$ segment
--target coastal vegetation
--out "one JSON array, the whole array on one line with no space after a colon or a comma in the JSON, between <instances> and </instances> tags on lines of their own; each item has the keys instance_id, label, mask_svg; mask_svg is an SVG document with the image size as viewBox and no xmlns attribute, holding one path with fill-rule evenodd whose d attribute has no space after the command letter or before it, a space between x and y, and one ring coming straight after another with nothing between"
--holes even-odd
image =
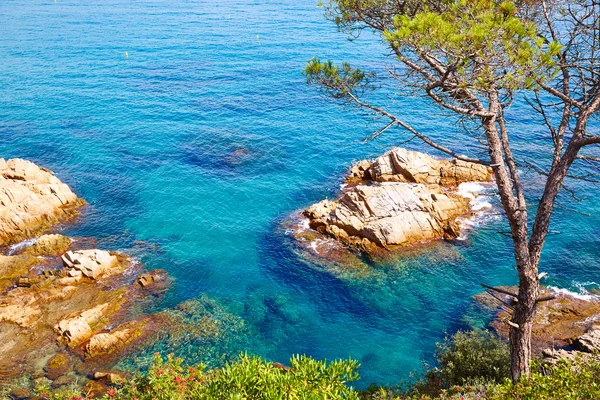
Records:
<instances>
[{"instance_id":1,"label":"coastal vegetation","mask_svg":"<svg viewBox=\"0 0 600 400\"><path fill-rule=\"evenodd\" d=\"M318 361L306 356L294 356L289 361L289 366L268 362L259 357L243 354L236 360L219 369L209 370L202 364L190 367L182 366L182 360L169 356L165 358L157 353L147 373L140 373L131 378L119 378L104 394L103 399L142 400L227 399L319 399L424 400L428 399L481 400L530 399L597 399L600 395L600 360L596 356L589 358L577 358L570 361L562 360L553 365L546 365L536 362L532 363L532 373L515 384L509 378L509 347L492 334L484 331L457 332L440 344L436 353L437 366L428 368L419 380L410 384L396 387L381 387L373 386L363 392L355 389L350 385L359 380L358 369L360 364L353 360ZM36 392L40 399L57 400L81 400L90 398L88 394L77 389L54 392L47 387L37 387Z\"/></svg>"},{"instance_id":2,"label":"coastal vegetation","mask_svg":"<svg viewBox=\"0 0 600 400\"><path fill-rule=\"evenodd\" d=\"M354 38L365 29L379 34L399 64L386 70L393 80L382 80L374 73L343 63L339 65L316 58L308 62L305 71L308 83L316 85L329 97L372 114L386 123L369 138L376 138L392 128L400 128L429 147L463 161L478 163L492 168L498 191L510 230L506 234L512 239L519 286L516 293L488 286L493 293L510 296L503 305L512 311L506 322L510 327L511 378L515 383L522 375L529 376L532 354L531 335L538 304L553 298L540 295L540 259L559 194L569 179L594 180L593 175L600 159L592 153L600 143L600 135L587 129L588 122L600 112L600 4L595 0L561 1L529 1L463 0L437 1L333 0L326 4L327 14L340 29ZM401 111L394 109L393 101L383 106L367 94L386 83L392 93L409 96L420 95L453 116L465 128L457 130L463 139L463 148L473 154L466 155L447 146L444 139L425 134L407 122ZM524 98L546 131L544 156L514 152L514 138L540 141L539 137L524 138L529 133L515 130L511 123L514 102ZM539 173L544 181L542 194L531 190L523 182L523 169Z\"/></svg>"}]
</instances>

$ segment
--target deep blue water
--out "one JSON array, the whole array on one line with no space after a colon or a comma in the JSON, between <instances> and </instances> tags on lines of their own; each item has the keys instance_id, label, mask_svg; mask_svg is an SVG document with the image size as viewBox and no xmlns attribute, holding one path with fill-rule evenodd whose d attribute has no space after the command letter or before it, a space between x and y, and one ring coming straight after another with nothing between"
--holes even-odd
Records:
<instances>
[{"instance_id":1,"label":"deep blue water","mask_svg":"<svg viewBox=\"0 0 600 400\"><path fill-rule=\"evenodd\" d=\"M361 361L363 382L396 383L432 357L436 342L449 332L484 321L473 309L470 296L480 291L480 284L512 284L515 280L510 242L497 232L508 230L501 217L487 222L464 242L441 244L426 252L401 258L395 263L373 267L368 273L332 272L306 262L278 227L291 213L327 196L334 196L351 161L377 155L403 140L399 132L390 132L377 141L364 144L360 141L378 126L366 117L330 102L304 83L301 69L312 56L351 61L370 69L390 62L383 46L368 34L351 43L328 22L314 0L207 1L203 0L142 1L4 0L0 6L0 157L24 157L52 169L90 204L79 223L65 230L70 235L99 237L101 246L133 252L149 267L166 269L176 281L158 309L204 294L220 301L252 327L253 339L231 352L246 350L282 362L295 353L306 353L319 358L353 357ZM545 283L575 291L596 286L600 269L600 205L594 199L600 192L596 186L574 182L585 201L577 203L564 196L561 202L590 216L559 210L555 217L542 265L550 275ZM459 149L461 145L455 122L421 100L393 95L393 108L422 130ZM543 156L545 132L521 101L511 108L516 152ZM528 189L539 190L540 179L528 174Z\"/></svg>"}]
</instances>

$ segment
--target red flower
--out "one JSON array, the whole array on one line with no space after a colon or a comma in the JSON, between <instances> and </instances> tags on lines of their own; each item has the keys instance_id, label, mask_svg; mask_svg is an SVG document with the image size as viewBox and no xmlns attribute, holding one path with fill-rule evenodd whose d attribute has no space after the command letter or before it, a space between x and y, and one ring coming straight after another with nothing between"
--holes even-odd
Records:
<instances>
[{"instance_id":1,"label":"red flower","mask_svg":"<svg viewBox=\"0 0 600 400\"><path fill-rule=\"evenodd\" d=\"M114 389L108 389L107 392L107 396L108 394L109 398L115 398L116 394L116 390Z\"/></svg>"},{"instance_id":2,"label":"red flower","mask_svg":"<svg viewBox=\"0 0 600 400\"><path fill-rule=\"evenodd\" d=\"M177 376L172 380L180 386L180 388L184 388L186 386L186 382L185 378L184 378L180 376Z\"/></svg>"}]
</instances>

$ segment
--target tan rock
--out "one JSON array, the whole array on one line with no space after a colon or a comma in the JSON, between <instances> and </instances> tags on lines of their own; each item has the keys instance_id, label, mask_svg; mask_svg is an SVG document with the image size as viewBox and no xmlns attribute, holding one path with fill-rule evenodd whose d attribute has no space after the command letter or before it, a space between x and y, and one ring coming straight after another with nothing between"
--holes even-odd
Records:
<instances>
[{"instance_id":1,"label":"tan rock","mask_svg":"<svg viewBox=\"0 0 600 400\"><path fill-rule=\"evenodd\" d=\"M600 353L600 325L593 325L586 333L575 340L575 345L578 350L589 353Z\"/></svg>"},{"instance_id":2,"label":"tan rock","mask_svg":"<svg viewBox=\"0 0 600 400\"><path fill-rule=\"evenodd\" d=\"M152 270L137 277L136 282L138 285L146 290L157 293L167 288L169 284L168 274L163 270Z\"/></svg>"},{"instance_id":3,"label":"tan rock","mask_svg":"<svg viewBox=\"0 0 600 400\"><path fill-rule=\"evenodd\" d=\"M10 322L25 328L29 328L39 319L41 312L39 305L28 305L6 304L0 304L0 322Z\"/></svg>"},{"instance_id":4,"label":"tan rock","mask_svg":"<svg viewBox=\"0 0 600 400\"><path fill-rule=\"evenodd\" d=\"M65 253L73 241L69 238L58 234L52 234L50 235L44 235L40 237L30 246L24 248L20 253L21 254L37 256L56 256Z\"/></svg>"},{"instance_id":5,"label":"tan rock","mask_svg":"<svg viewBox=\"0 0 600 400\"><path fill-rule=\"evenodd\" d=\"M0 245L14 243L27 238L33 237L37 233L47 229L53 225L74 215L76 208L85 203L75 195L66 184L62 183L51 171L39 167L29 161L18 159L13 159L6 161L0 158Z\"/></svg>"},{"instance_id":6,"label":"tan rock","mask_svg":"<svg viewBox=\"0 0 600 400\"><path fill-rule=\"evenodd\" d=\"M346 183L360 183L366 180L372 180L369 170L370 170L372 164L367 160L363 160L359 162L352 165L349 171L346 179Z\"/></svg>"},{"instance_id":7,"label":"tan rock","mask_svg":"<svg viewBox=\"0 0 600 400\"><path fill-rule=\"evenodd\" d=\"M109 304L100 304L92 308L83 312L79 315L75 317L63 319L55 326L55 330L59 333L59 340L67 344L71 347L75 346L89 339L93 334L92 325L100 320L103 316L104 311L109 307Z\"/></svg>"},{"instance_id":8,"label":"tan rock","mask_svg":"<svg viewBox=\"0 0 600 400\"><path fill-rule=\"evenodd\" d=\"M325 200L309 208L305 213L310 219L310 226L350 245L354 245L368 252L371 244L385 248L392 246L402 246L418 241L448 237L455 237L459 234L453 220L469 212L469 200L461 196L443 192L438 185L433 186L399 183L386 183L388 184L359 185L344 194L339 201ZM365 246L364 238L368 241Z\"/></svg>"},{"instance_id":9,"label":"tan rock","mask_svg":"<svg viewBox=\"0 0 600 400\"><path fill-rule=\"evenodd\" d=\"M123 271L117 257L106 251L95 249L91 250L69 251L62 256L62 260L65 266L79 271L86 277L96 280L97 279L104 275L106 276L121 272Z\"/></svg>"},{"instance_id":10,"label":"tan rock","mask_svg":"<svg viewBox=\"0 0 600 400\"><path fill-rule=\"evenodd\" d=\"M483 165L466 162L457 159L445 160L437 160L425 154L400 148L395 148L375 159L368 170L369 179L380 182L406 182L427 184L456 185L463 182L476 181L482 182L491 180L491 170Z\"/></svg>"},{"instance_id":11,"label":"tan rock","mask_svg":"<svg viewBox=\"0 0 600 400\"><path fill-rule=\"evenodd\" d=\"M351 168L346 182L352 185L345 189L337 200L325 200L311 206L303 214L309 218L310 227L343 243L369 253L373 253L396 246L406 246L416 242L442 238L455 239L460 233L458 218L471 214L470 199L457 193L456 186L465 181L490 181L492 172L484 166L457 160L437 160L425 154L398 148L394 148L371 162L361 161Z\"/></svg>"},{"instance_id":12,"label":"tan rock","mask_svg":"<svg viewBox=\"0 0 600 400\"><path fill-rule=\"evenodd\" d=\"M92 358L102 354L108 354L118 349L124 345L136 335L134 330L125 328L108 333L100 333L93 336L85 347L85 354L87 358Z\"/></svg>"}]
</instances>

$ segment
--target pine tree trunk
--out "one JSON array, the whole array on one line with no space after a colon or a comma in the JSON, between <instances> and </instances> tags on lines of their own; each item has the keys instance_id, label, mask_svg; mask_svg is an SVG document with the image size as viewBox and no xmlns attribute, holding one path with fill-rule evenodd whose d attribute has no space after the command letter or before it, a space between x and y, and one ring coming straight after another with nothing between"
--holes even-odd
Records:
<instances>
[{"instance_id":1,"label":"pine tree trunk","mask_svg":"<svg viewBox=\"0 0 600 400\"><path fill-rule=\"evenodd\" d=\"M536 301L539 296L539 280L537 272L537 265L528 265L523 268L519 290L518 301L515 305L512 320L513 325L511 325L510 332L511 379L515 382L522 376L529 376L529 362L531 358L531 341L532 331L537 305Z\"/></svg>"}]
</instances>

